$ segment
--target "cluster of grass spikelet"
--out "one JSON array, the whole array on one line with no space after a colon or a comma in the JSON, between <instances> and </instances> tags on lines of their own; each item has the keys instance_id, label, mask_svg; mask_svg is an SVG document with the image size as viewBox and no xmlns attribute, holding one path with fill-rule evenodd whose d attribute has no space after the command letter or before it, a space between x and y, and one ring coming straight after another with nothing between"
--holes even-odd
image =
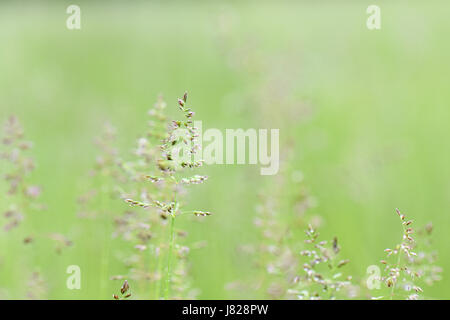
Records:
<instances>
[{"instance_id":1,"label":"cluster of grass spikelet","mask_svg":"<svg viewBox=\"0 0 450 320\"><path fill-rule=\"evenodd\" d=\"M433 250L431 241L432 229L431 223L416 232L412 227L413 221L408 219L397 209L403 227L402 242L393 248L384 250L388 258L381 261L383 268L378 276L371 280L378 284L374 288L370 287L367 279L353 276L345 269L352 261L341 255L341 248L336 236L330 241L322 240L318 231L325 220L316 214L312 214L315 200L308 193L299 172L283 169L277 179L277 191L270 187L270 192L262 194L254 225L260 230L261 237L258 244L252 247L250 251L254 253L254 261L260 271L258 276L248 288L254 288L257 292L262 292L265 297L272 299L309 299L313 300L332 299L428 299L424 286L430 286L441 279L442 269L436 265L437 253ZM302 229L306 238L303 242L298 241ZM242 283L236 282L230 288L242 288ZM384 291L381 284L385 286L386 295L374 296ZM417 242L413 234L417 235Z\"/></svg>"},{"instance_id":2,"label":"cluster of grass spikelet","mask_svg":"<svg viewBox=\"0 0 450 320\"><path fill-rule=\"evenodd\" d=\"M114 237L121 238L127 245L128 249L120 253L128 273L111 276L113 280L133 282L136 289L133 294L136 298L171 299L195 298L197 292L191 285L189 277L189 264L187 260L190 250L183 242L188 233L177 228L175 222L180 215L207 216L210 212L201 210L183 211L186 186L205 182L208 177L189 173L203 164L203 160L193 160L199 146L197 142L197 129L193 125L194 112L187 106L187 92L178 102L178 107L185 119L168 122L165 115L166 104L161 97L149 112L148 131L140 137L131 157L121 155L114 147L115 131L110 125L106 126L104 132L96 141L101 151L92 175L100 177L105 191L116 204L105 214L100 214L92 209L98 201L91 200L99 195L97 190L90 191L80 199L81 208L80 215L85 217L100 216L113 221L114 227L112 233ZM117 205L121 199L127 206Z\"/></svg>"}]
</instances>

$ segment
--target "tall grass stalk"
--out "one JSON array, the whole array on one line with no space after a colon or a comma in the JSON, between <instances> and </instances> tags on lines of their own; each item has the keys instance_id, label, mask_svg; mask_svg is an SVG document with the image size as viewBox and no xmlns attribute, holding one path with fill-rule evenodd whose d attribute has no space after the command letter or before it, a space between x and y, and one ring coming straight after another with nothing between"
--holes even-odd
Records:
<instances>
[{"instance_id":1,"label":"tall grass stalk","mask_svg":"<svg viewBox=\"0 0 450 320\"><path fill-rule=\"evenodd\" d=\"M169 250L167 266L166 282L165 297L166 300L169 299L170 284L171 280L172 274L171 266L174 243L174 232L175 216L171 214L170 219L170 231L169 246Z\"/></svg>"}]
</instances>

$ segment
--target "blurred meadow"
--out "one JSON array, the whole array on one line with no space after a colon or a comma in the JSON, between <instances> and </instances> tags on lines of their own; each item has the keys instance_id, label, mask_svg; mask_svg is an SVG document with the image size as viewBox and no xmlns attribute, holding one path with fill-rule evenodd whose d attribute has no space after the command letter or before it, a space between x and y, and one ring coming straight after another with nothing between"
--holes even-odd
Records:
<instances>
[{"instance_id":1,"label":"blurred meadow","mask_svg":"<svg viewBox=\"0 0 450 320\"><path fill-rule=\"evenodd\" d=\"M382 30L368 30L366 9L371 1L76 1L81 8L81 30L68 30L66 9L73 1L1 1L0 9L0 119L2 123L13 113L24 126L26 138L33 141L32 154L37 166L29 180L42 186L41 202L47 204L45 210L28 215L22 225L8 232L0 230L0 299L24 299L31 271L38 271L46 283L48 299L110 299L122 284L109 280L111 276L126 272L119 253L126 244L111 237L112 219L79 219L76 199L97 183L88 176L98 154L94 139L101 134L101 127L107 121L117 128L120 154L131 153L140 134L146 131L147 113L161 93L165 97L169 119L180 117L176 101L187 89L190 103L204 128L279 128L282 165L277 176L260 176L258 165L214 165L202 167L200 171L210 177L207 183L189 189L189 208L205 208L215 214L199 222L179 221L188 234L187 243L205 241L206 245L190 252L190 274L201 299L265 298L262 293L249 287L237 291L229 288L237 281L250 281L256 272L254 262L242 248L262 241L254 223L256 209L261 203L261 193L277 193L287 207L296 186L291 180L301 180L311 198L312 206L308 211L322 218L321 235L329 239L338 236L343 256L352 260L346 268L357 281L365 282L367 268L384 258L383 250L401 241L401 226L395 213L397 207L420 226L432 221L435 229L433 246L439 253L438 263L443 269L443 279L431 288L423 288L430 298L449 299L450 243L450 125L449 57L450 53L450 3L446 1L377 1L382 11ZM55 232L64 234L74 243L57 254L53 243L44 241L25 246L22 240L27 234L50 234ZM68 265L80 265L82 278L81 290L67 290ZM7 210L6 184L1 181L0 211ZM107 199L105 206L127 207L121 200ZM303 230L293 230L294 242L304 241ZM287 220L292 212L282 209ZM130 281L132 289L139 285ZM1 174L7 169L2 163Z\"/></svg>"}]
</instances>

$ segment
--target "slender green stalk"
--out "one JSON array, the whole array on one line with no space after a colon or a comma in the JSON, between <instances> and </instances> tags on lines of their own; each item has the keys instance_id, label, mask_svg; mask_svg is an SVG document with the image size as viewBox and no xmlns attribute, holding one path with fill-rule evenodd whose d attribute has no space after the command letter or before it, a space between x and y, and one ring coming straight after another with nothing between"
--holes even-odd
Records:
<instances>
[{"instance_id":1,"label":"slender green stalk","mask_svg":"<svg viewBox=\"0 0 450 320\"><path fill-rule=\"evenodd\" d=\"M173 213L170 217L170 224L169 247L168 258L167 267L166 282L165 295L165 299L168 300L169 296L171 277L171 272L172 274L171 265L172 254L174 243L174 228L175 216Z\"/></svg>"},{"instance_id":2,"label":"slender green stalk","mask_svg":"<svg viewBox=\"0 0 450 320\"><path fill-rule=\"evenodd\" d=\"M155 299L160 299L161 290L162 284L162 280L160 281L158 281L158 285L156 289L156 295ZM162 274L162 260L160 256L158 256L157 269L158 275ZM161 255L161 251L160 249L159 255Z\"/></svg>"}]
</instances>

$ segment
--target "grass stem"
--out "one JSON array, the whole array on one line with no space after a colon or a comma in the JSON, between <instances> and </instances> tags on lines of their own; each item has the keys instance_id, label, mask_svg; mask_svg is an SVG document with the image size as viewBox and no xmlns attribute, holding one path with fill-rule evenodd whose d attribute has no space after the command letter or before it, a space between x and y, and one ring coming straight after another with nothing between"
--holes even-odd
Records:
<instances>
[{"instance_id":1,"label":"grass stem","mask_svg":"<svg viewBox=\"0 0 450 320\"><path fill-rule=\"evenodd\" d=\"M169 248L168 257L167 268L166 281L165 296L165 300L168 300L169 296L171 277L171 272L172 272L171 268L171 264L172 254L174 243L174 228L175 216L173 213L170 217L170 223Z\"/></svg>"}]
</instances>

